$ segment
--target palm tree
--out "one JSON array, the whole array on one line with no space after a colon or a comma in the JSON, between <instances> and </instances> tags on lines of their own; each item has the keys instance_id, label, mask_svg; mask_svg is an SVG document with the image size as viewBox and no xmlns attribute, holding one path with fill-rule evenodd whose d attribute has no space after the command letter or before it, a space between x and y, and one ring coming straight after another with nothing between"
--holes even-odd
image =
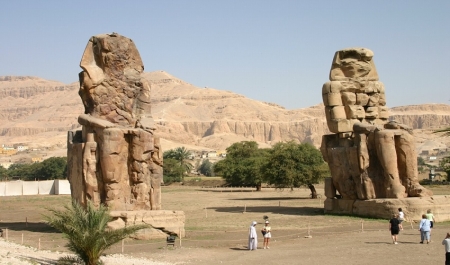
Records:
<instances>
[{"instance_id":1,"label":"palm tree","mask_svg":"<svg viewBox=\"0 0 450 265\"><path fill-rule=\"evenodd\" d=\"M170 158L174 159L178 161L180 166L186 171L184 172L188 172L194 167L191 163L187 161L189 158L191 154L185 147L179 147L174 150L170 150L164 153L164 158Z\"/></svg>"},{"instance_id":2,"label":"palm tree","mask_svg":"<svg viewBox=\"0 0 450 265\"><path fill-rule=\"evenodd\" d=\"M101 264L100 257L106 249L137 231L144 228L150 227L146 225L139 225L113 230L108 230L107 225L112 219L107 208L102 205L97 209L89 201L86 208L85 208L77 202L73 200L71 205L66 205L64 210L49 209L55 216L48 216L44 215L46 222L51 226L63 233L65 237L69 240L67 247L77 255L77 258L69 257L64 257L59 260L66 263L61 264L72 264L77 261L78 264L95 265Z\"/></svg>"}]
</instances>

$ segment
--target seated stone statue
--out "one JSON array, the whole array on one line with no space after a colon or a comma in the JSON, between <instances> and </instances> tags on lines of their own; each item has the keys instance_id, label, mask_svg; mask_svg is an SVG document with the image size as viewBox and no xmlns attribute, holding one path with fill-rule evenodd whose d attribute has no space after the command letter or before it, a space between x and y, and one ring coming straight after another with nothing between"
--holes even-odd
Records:
<instances>
[{"instance_id":1,"label":"seated stone statue","mask_svg":"<svg viewBox=\"0 0 450 265\"><path fill-rule=\"evenodd\" d=\"M83 204L90 200L96 205L104 203L112 210L161 210L161 194L160 185L162 181L162 151L159 140L154 134L155 129L150 112L150 87L147 81L141 77L144 67L139 54L132 40L115 33L94 36L89 40L81 60L80 67L84 70L79 74L80 84L79 94L85 107L85 114L81 114L78 119L83 131L69 132L68 141L68 169L71 186L72 197Z\"/></svg>"},{"instance_id":2,"label":"seated stone statue","mask_svg":"<svg viewBox=\"0 0 450 265\"><path fill-rule=\"evenodd\" d=\"M411 129L404 125L388 120L389 116L386 104L384 85L379 81L378 76L373 60L373 52L364 48L350 48L337 51L334 57L330 73L330 82L323 84L322 93L328 128L333 134L323 136L321 150L323 157L328 163L331 172L332 182L332 192L328 193L327 197L334 197L337 191L345 199L403 198L409 197L429 196L433 194L418 183L417 157L415 151L414 139Z\"/></svg>"}]
</instances>

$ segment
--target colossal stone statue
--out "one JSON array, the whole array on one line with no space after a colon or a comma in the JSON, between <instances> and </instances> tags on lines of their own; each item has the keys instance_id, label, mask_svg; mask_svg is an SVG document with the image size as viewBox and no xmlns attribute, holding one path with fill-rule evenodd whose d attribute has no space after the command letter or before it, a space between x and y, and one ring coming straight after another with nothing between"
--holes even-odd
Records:
<instances>
[{"instance_id":1,"label":"colossal stone statue","mask_svg":"<svg viewBox=\"0 0 450 265\"><path fill-rule=\"evenodd\" d=\"M343 199L362 200L378 198L398 198L431 196L432 192L422 187L418 182L417 161L412 130L401 124L388 120L389 116L386 104L384 85L379 80L373 59L373 51L363 48L350 48L337 51L334 57L329 77L330 81L323 85L322 93L328 128L333 134L323 136L321 150L323 157L328 163L331 173L331 184L326 190L326 198L334 198L337 190Z\"/></svg>"},{"instance_id":2,"label":"colossal stone statue","mask_svg":"<svg viewBox=\"0 0 450 265\"><path fill-rule=\"evenodd\" d=\"M81 60L80 67L84 70L79 74L80 84L79 94L85 107L85 113L79 116L78 120L82 127L82 131L70 131L68 137L68 176L71 186L73 198L84 204L89 200L96 205L104 203L113 211L157 210L161 210L162 155L162 151L159 140L154 134L155 129L150 112L150 87L147 81L141 77L144 67L138 51L132 40L118 34L114 33L93 36L88 42Z\"/></svg>"}]
</instances>

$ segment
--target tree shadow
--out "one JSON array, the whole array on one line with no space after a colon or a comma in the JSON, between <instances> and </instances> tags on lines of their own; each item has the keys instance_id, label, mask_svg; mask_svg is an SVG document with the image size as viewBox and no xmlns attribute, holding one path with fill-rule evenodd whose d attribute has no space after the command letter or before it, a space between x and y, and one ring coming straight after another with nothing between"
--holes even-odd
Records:
<instances>
[{"instance_id":1,"label":"tree shadow","mask_svg":"<svg viewBox=\"0 0 450 265\"><path fill-rule=\"evenodd\" d=\"M275 201L277 200L281 201L286 200L304 200L306 199L311 200L315 200L308 197L256 197L254 198L241 198L229 199L232 200L240 200L244 201L251 200L271 201Z\"/></svg>"},{"instance_id":2,"label":"tree shadow","mask_svg":"<svg viewBox=\"0 0 450 265\"><path fill-rule=\"evenodd\" d=\"M239 206L235 206L231 207L208 207L208 209L212 209L218 212L233 213L242 213L244 212L262 213L282 214L286 215L309 216L315 216L324 215L324 211L323 208L309 207L295 207L273 206L249 206L245 207Z\"/></svg>"},{"instance_id":3,"label":"tree shadow","mask_svg":"<svg viewBox=\"0 0 450 265\"><path fill-rule=\"evenodd\" d=\"M0 222L0 228L4 229L3 230L3 233L5 233L5 227L9 230L16 231L27 231L31 232L48 233L60 233L60 232L47 224L43 222L27 222L29 223L23 222Z\"/></svg>"},{"instance_id":4,"label":"tree shadow","mask_svg":"<svg viewBox=\"0 0 450 265\"><path fill-rule=\"evenodd\" d=\"M27 260L33 264L50 265L55 265L59 263L57 262L59 261L50 259L42 258L38 258L26 256L18 256L22 259Z\"/></svg>"}]
</instances>

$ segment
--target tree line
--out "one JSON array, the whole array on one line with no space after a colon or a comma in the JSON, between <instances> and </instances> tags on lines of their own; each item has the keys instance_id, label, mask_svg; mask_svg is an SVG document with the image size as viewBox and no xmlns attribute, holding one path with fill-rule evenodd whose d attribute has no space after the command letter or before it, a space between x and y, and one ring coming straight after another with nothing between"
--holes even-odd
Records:
<instances>
[{"instance_id":1,"label":"tree line","mask_svg":"<svg viewBox=\"0 0 450 265\"><path fill-rule=\"evenodd\" d=\"M27 181L36 180L42 180L67 179L67 157L51 157L41 162L29 164L13 164L7 169L1 166L0 167L0 180L7 180L18 179Z\"/></svg>"},{"instance_id":2,"label":"tree line","mask_svg":"<svg viewBox=\"0 0 450 265\"><path fill-rule=\"evenodd\" d=\"M317 195L314 187L320 180L329 175L329 170L327 164L325 163L319 150L307 143L299 144L292 141L288 142L281 142L276 144L271 148L258 148L258 144L254 141L245 141L232 144L227 150L227 154L226 158L214 164L206 160L197 168L201 173L206 172L208 175L213 174L223 177L227 184L233 186L252 186L260 190L263 183L270 185L277 188L295 188L303 186L309 187L313 198ZM164 178L165 182L181 181L187 172L191 170L193 166L188 160L190 153L183 146L174 150L170 150L164 153Z\"/></svg>"}]
</instances>

